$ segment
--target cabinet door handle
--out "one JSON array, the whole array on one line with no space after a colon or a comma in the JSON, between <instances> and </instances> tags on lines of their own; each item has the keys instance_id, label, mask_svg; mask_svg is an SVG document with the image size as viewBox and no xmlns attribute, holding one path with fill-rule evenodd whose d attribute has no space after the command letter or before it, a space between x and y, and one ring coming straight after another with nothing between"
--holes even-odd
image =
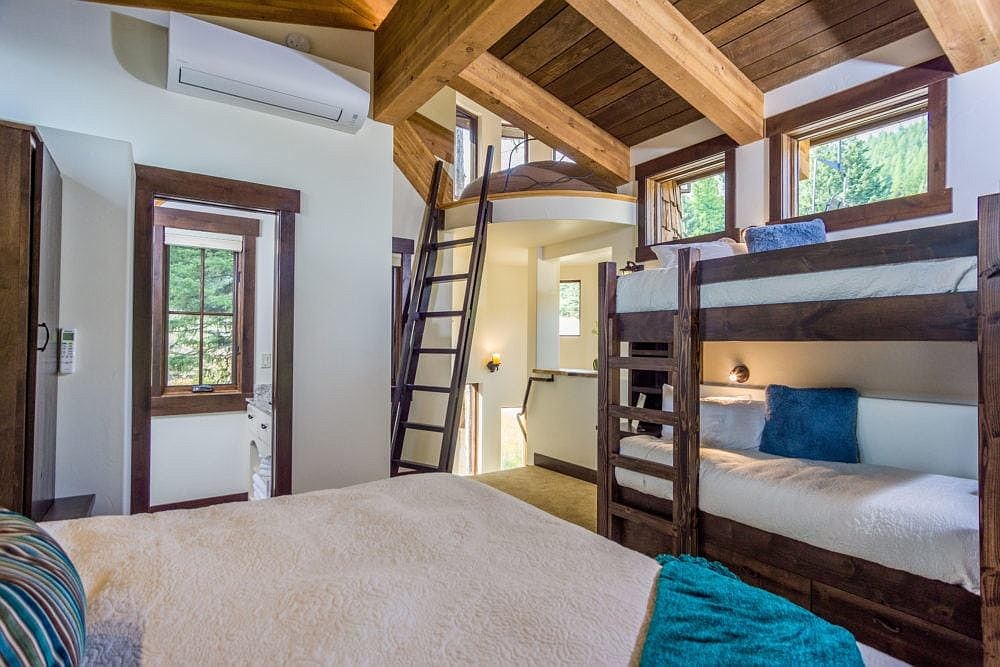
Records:
<instances>
[{"instance_id":1,"label":"cabinet door handle","mask_svg":"<svg viewBox=\"0 0 1000 667\"><path fill-rule=\"evenodd\" d=\"M874 622L885 630L893 634L899 634L901 631L900 627L892 624L876 616L877 617L873 617Z\"/></svg>"},{"instance_id":2,"label":"cabinet door handle","mask_svg":"<svg viewBox=\"0 0 1000 667\"><path fill-rule=\"evenodd\" d=\"M38 347L36 350L41 352L46 350L48 345L50 341L50 331L46 323L42 323L38 324L38 328L43 328L45 332L45 340L41 347Z\"/></svg>"}]
</instances>

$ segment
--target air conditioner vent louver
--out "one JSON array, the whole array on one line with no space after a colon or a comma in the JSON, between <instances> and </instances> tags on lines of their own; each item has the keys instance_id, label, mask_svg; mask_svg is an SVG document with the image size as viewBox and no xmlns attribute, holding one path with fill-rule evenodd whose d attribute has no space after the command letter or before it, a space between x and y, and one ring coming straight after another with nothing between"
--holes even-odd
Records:
<instances>
[{"instance_id":1,"label":"air conditioner vent louver","mask_svg":"<svg viewBox=\"0 0 1000 667\"><path fill-rule=\"evenodd\" d=\"M359 131L366 120L370 103L369 76L366 72L301 53L285 47L180 14L172 14L170 23L168 89L173 91L253 109L351 133Z\"/></svg>"}]
</instances>

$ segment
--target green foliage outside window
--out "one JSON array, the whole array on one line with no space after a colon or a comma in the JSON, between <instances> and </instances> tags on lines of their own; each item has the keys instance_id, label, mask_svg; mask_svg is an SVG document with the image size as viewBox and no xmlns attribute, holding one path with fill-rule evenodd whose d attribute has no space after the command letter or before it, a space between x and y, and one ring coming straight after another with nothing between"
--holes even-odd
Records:
<instances>
[{"instance_id":1,"label":"green foliage outside window","mask_svg":"<svg viewBox=\"0 0 1000 667\"><path fill-rule=\"evenodd\" d=\"M699 178L682 185L681 200L682 224L685 238L721 232L725 230L725 176L721 172Z\"/></svg>"},{"instance_id":2,"label":"green foliage outside window","mask_svg":"<svg viewBox=\"0 0 1000 667\"><path fill-rule=\"evenodd\" d=\"M810 178L801 180L798 187L798 214L803 215L864 204L927 192L927 154L928 148L927 115L918 117L811 147L809 155L810 163Z\"/></svg>"},{"instance_id":3,"label":"green foliage outside window","mask_svg":"<svg viewBox=\"0 0 1000 667\"><path fill-rule=\"evenodd\" d=\"M575 336L580 335L580 313L581 285L580 281L561 281L559 287L560 335L566 335Z\"/></svg>"},{"instance_id":4,"label":"green foliage outside window","mask_svg":"<svg viewBox=\"0 0 1000 667\"><path fill-rule=\"evenodd\" d=\"M187 386L199 384L226 385L235 383L234 362L234 341L236 253L231 251L168 245L167 386Z\"/></svg>"}]
</instances>

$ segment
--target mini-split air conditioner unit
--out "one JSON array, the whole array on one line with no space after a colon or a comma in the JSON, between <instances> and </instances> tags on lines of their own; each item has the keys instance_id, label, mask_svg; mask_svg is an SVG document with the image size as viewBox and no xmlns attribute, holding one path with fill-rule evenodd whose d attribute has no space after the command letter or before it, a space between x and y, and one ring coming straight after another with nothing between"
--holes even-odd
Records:
<instances>
[{"instance_id":1,"label":"mini-split air conditioner unit","mask_svg":"<svg viewBox=\"0 0 1000 667\"><path fill-rule=\"evenodd\" d=\"M286 47L173 12L170 16L167 90L231 104L356 134L366 122L370 104L370 78L367 72L312 56Z\"/></svg>"}]
</instances>

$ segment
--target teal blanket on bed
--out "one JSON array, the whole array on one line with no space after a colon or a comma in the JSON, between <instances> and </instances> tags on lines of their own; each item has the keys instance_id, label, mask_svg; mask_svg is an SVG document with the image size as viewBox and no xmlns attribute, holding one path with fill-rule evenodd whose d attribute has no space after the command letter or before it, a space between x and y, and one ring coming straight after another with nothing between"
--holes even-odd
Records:
<instances>
[{"instance_id":1,"label":"teal blanket on bed","mask_svg":"<svg viewBox=\"0 0 1000 667\"><path fill-rule=\"evenodd\" d=\"M736 575L720 564L696 557L663 555L656 558L662 566L658 579L655 606L641 657L641 667L672 665L697 666L736 665L744 666L863 665L859 650L851 633L776 595L741 582Z\"/></svg>"}]
</instances>

